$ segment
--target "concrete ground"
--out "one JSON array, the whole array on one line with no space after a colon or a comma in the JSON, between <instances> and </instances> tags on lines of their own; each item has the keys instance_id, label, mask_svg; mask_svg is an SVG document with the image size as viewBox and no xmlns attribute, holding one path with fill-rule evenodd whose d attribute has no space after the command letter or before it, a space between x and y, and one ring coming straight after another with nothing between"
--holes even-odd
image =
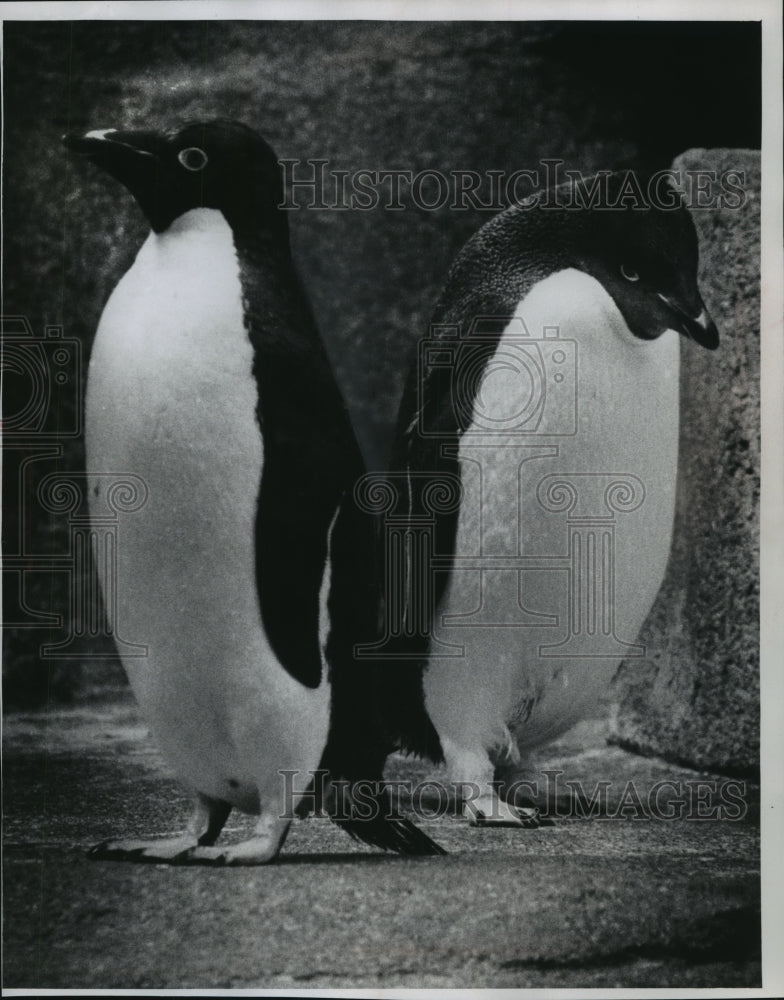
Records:
<instances>
[{"instance_id":1,"label":"concrete ground","mask_svg":"<svg viewBox=\"0 0 784 1000\"><path fill-rule=\"evenodd\" d=\"M589 721L548 749L537 765L555 824L533 831L472 829L448 813L419 823L450 852L445 858L407 859L372 853L325 820L296 821L278 863L262 868L219 869L88 861L84 848L108 836L161 835L181 828L188 811L187 799L158 756L126 694L112 701L46 713L9 715L4 723L5 857L5 988L149 988L660 987L760 986L758 795L754 787L710 783L706 776L607 746L605 722ZM597 782L607 782L602 816L575 818L567 779L590 795ZM420 765L394 759L391 774L421 780L428 774ZM248 821L233 815L223 836L237 839ZM421 804L432 813L439 809L432 785Z\"/></svg>"}]
</instances>

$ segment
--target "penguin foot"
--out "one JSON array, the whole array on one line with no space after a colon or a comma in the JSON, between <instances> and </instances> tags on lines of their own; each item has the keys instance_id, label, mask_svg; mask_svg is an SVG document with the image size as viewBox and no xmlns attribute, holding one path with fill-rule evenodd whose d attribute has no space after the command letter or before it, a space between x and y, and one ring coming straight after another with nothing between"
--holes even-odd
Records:
<instances>
[{"instance_id":1,"label":"penguin foot","mask_svg":"<svg viewBox=\"0 0 784 1000\"><path fill-rule=\"evenodd\" d=\"M195 844L190 838L172 838L158 841L106 841L94 846L87 851L87 856L92 860L107 860L143 863L164 863L180 865L210 865L214 866L259 865L274 860L279 852L279 844L270 844L268 839L254 838L236 845L217 847Z\"/></svg>"},{"instance_id":2,"label":"penguin foot","mask_svg":"<svg viewBox=\"0 0 784 1000\"><path fill-rule=\"evenodd\" d=\"M195 846L195 840L190 837L182 836L149 841L137 840L108 840L91 847L86 853L91 860L106 860L157 863L176 863L184 852Z\"/></svg>"},{"instance_id":3,"label":"penguin foot","mask_svg":"<svg viewBox=\"0 0 784 1000\"><path fill-rule=\"evenodd\" d=\"M175 858L176 864L222 866L249 866L262 865L273 861L278 855L288 833L290 821L281 819L270 813L265 813L259 817L255 828L254 835L237 844L217 848L207 843L191 844Z\"/></svg>"},{"instance_id":4,"label":"penguin foot","mask_svg":"<svg viewBox=\"0 0 784 1000\"><path fill-rule=\"evenodd\" d=\"M480 827L508 827L530 829L536 829L542 825L537 808L516 807L496 797L487 796L464 804L464 812L471 826Z\"/></svg>"},{"instance_id":5,"label":"penguin foot","mask_svg":"<svg viewBox=\"0 0 784 1000\"><path fill-rule=\"evenodd\" d=\"M266 838L252 838L239 844L222 847L215 847L195 845L182 852L176 859L176 863L187 865L234 866L251 866L269 863L277 857L280 847L279 842L272 843Z\"/></svg>"},{"instance_id":6,"label":"penguin foot","mask_svg":"<svg viewBox=\"0 0 784 1000\"><path fill-rule=\"evenodd\" d=\"M193 809L186 831L178 836L153 840L106 840L89 849L87 855L92 860L112 860L157 863L179 863L182 855L197 845L212 844L218 836L231 810L229 803L198 793L194 796Z\"/></svg>"}]
</instances>

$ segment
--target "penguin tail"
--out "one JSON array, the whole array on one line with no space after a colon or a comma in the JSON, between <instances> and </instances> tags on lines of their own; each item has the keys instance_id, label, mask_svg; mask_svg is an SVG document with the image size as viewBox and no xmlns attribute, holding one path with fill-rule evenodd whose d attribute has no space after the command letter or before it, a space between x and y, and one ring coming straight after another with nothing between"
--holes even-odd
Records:
<instances>
[{"instance_id":1,"label":"penguin tail","mask_svg":"<svg viewBox=\"0 0 784 1000\"><path fill-rule=\"evenodd\" d=\"M401 815L393 805L392 798L383 781L337 779L332 775L327 778L327 785L321 800L321 807L329 818L353 839L379 849L409 856L423 856L446 855L446 851L413 823Z\"/></svg>"},{"instance_id":2,"label":"penguin tail","mask_svg":"<svg viewBox=\"0 0 784 1000\"><path fill-rule=\"evenodd\" d=\"M333 705L332 730L321 761L315 799L318 810L347 832L353 839L379 849L410 856L442 855L448 853L402 814L402 804L395 800L383 778L384 764L393 747L382 725L377 726L364 713L354 712L352 718L335 718Z\"/></svg>"},{"instance_id":3,"label":"penguin tail","mask_svg":"<svg viewBox=\"0 0 784 1000\"><path fill-rule=\"evenodd\" d=\"M333 820L353 839L373 847L408 856L428 856L445 855L449 853L429 837L412 822L402 817L375 817L370 819L347 819L337 818Z\"/></svg>"}]
</instances>

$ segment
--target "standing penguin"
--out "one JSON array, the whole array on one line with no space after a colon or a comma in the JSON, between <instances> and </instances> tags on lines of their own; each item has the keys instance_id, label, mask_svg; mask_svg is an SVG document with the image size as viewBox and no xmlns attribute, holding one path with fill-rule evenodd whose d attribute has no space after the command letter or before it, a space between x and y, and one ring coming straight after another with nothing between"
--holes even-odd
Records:
<instances>
[{"instance_id":1,"label":"standing penguin","mask_svg":"<svg viewBox=\"0 0 784 1000\"><path fill-rule=\"evenodd\" d=\"M459 254L449 274L401 405L390 481L407 505L412 540L387 553L400 558L390 577L404 583L405 597L387 603L388 631L398 642L386 648L424 670L424 697L452 780L463 783L464 810L473 824L536 825L536 814L501 801L492 779L526 774L520 754L553 738L583 718L604 693L621 660L645 654L636 640L663 578L669 550L674 509L678 451L679 333L712 350L719 337L700 297L697 282L697 241L693 221L671 187L660 192L670 205L638 200L639 185L626 174L605 174L603 195L590 208L575 202L573 185L561 185L544 202L510 208L482 227ZM415 544L414 533L428 530L428 544Z\"/></svg>"},{"instance_id":2,"label":"standing penguin","mask_svg":"<svg viewBox=\"0 0 784 1000\"><path fill-rule=\"evenodd\" d=\"M103 311L90 362L86 412L86 450L92 516L102 513L104 473L130 472L144 480L148 500L122 524L114 581L106 581L107 567L98 566L103 586L113 586L120 628L149 651L143 658L124 657L124 666L144 717L168 762L196 797L186 834L167 840L109 842L92 850L97 857L255 864L271 861L280 850L293 814L314 794L311 775L323 758L334 780L379 782L388 747L377 729L374 674L353 663L353 643L374 628L373 531L349 498L363 467L357 443L291 257L280 172L273 150L252 130L235 122L217 121L189 125L176 132L102 130L64 137L65 144L125 184L140 205L153 230ZM391 813L384 788L370 787L361 817L345 808L338 819L351 835L377 846L411 854L444 853L413 825ZM232 807L260 816L251 839L225 848L212 847Z\"/></svg>"}]
</instances>

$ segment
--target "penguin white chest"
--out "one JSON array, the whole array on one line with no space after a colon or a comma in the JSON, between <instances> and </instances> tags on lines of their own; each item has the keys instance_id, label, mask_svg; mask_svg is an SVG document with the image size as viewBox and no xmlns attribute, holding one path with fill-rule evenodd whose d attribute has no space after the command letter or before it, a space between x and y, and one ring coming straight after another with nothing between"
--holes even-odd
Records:
<instances>
[{"instance_id":1,"label":"penguin white chest","mask_svg":"<svg viewBox=\"0 0 784 1000\"><path fill-rule=\"evenodd\" d=\"M425 680L428 709L440 734L458 741L468 734L488 748L503 742L508 727L521 747L546 741L579 720L601 694L622 659L642 655L636 638L660 586L668 556L675 497L678 425L678 338L672 330L653 342L634 338L610 296L593 277L568 269L538 283L516 309L487 365L473 404L473 419L460 441L459 457L463 496L458 522L453 572L432 627L445 655L432 658Z\"/></svg>"},{"instance_id":2,"label":"penguin white chest","mask_svg":"<svg viewBox=\"0 0 784 1000\"><path fill-rule=\"evenodd\" d=\"M186 782L199 791L254 809L264 767L315 767L326 739L328 712L326 685L308 692L285 671L272 652L262 624L257 595L255 559L255 519L264 458L263 441L256 414L258 397L253 351L244 322L239 266L230 229L220 212L196 208L182 216L162 235L151 234L131 269L116 288L102 316L91 359L87 398L87 456L93 516L105 510L102 473L130 473L143 479L149 495L143 509L125 517L119 527L116 566L100 568L105 594L112 594L118 637L146 648L146 655L122 659L140 706L164 754Z\"/></svg>"}]
</instances>

